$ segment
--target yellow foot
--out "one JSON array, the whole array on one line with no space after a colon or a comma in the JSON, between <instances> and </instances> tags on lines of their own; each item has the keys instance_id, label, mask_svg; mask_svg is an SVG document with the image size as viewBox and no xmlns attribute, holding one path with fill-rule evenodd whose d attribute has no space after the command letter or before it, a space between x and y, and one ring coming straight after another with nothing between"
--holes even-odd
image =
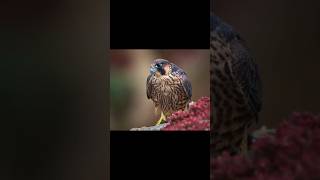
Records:
<instances>
[{"instance_id":1,"label":"yellow foot","mask_svg":"<svg viewBox=\"0 0 320 180\"><path fill-rule=\"evenodd\" d=\"M162 124L161 123L166 121L166 118L164 114L162 113L164 112L161 112L161 116L159 120L157 121L156 125Z\"/></svg>"}]
</instances>

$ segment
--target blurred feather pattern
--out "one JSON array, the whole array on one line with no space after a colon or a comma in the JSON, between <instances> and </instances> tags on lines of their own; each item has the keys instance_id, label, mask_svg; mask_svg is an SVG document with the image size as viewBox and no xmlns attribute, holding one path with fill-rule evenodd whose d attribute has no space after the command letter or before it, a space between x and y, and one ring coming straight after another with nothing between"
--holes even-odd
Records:
<instances>
[{"instance_id":1,"label":"blurred feather pattern","mask_svg":"<svg viewBox=\"0 0 320 180\"><path fill-rule=\"evenodd\" d=\"M254 120L258 120L258 114L261 109L262 87L258 69L243 40L237 32L235 32L231 26L223 22L219 17L212 15L211 18L211 31L210 52L211 73L210 75L211 81L212 103L212 110L214 113L212 117L212 152L215 157L225 151L234 154L246 151L248 128L253 124Z\"/></svg>"}]
</instances>

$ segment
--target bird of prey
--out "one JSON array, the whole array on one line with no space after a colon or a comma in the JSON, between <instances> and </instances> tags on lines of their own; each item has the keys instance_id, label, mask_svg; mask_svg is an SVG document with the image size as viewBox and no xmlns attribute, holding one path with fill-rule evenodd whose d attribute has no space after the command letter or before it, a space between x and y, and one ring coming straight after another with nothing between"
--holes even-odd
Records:
<instances>
[{"instance_id":1,"label":"bird of prey","mask_svg":"<svg viewBox=\"0 0 320 180\"><path fill-rule=\"evenodd\" d=\"M262 103L262 91L261 82L257 67L245 44L245 42L231 26L225 23L218 17L214 15L211 15L210 42L210 59L211 69L210 76L212 104L213 115L211 119L211 151L215 157L225 151L229 152L230 154L247 153L247 140L249 127L253 125L258 119L258 114L261 109Z\"/></svg>"},{"instance_id":2,"label":"bird of prey","mask_svg":"<svg viewBox=\"0 0 320 180\"><path fill-rule=\"evenodd\" d=\"M185 71L176 65L164 59L155 59L150 68L150 73L147 78L146 87L147 98L152 100L154 102L156 110L161 110L161 116L155 125L158 125L164 121L166 121L166 118L174 112L180 110L185 110L190 102L192 94L192 87L190 82Z\"/></svg>"}]
</instances>

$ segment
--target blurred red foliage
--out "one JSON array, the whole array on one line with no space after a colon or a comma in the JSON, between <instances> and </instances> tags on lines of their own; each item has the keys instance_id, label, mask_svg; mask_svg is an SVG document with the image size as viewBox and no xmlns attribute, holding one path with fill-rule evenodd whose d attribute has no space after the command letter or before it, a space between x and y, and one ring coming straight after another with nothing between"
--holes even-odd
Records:
<instances>
[{"instance_id":1,"label":"blurred red foliage","mask_svg":"<svg viewBox=\"0 0 320 180\"><path fill-rule=\"evenodd\" d=\"M174 113L167 119L169 124L165 127L160 130L162 130L166 131L175 130L186 130L191 131L210 130L210 98L208 97L202 97L197 101L190 105L190 107L188 111L178 111Z\"/></svg>"},{"instance_id":2,"label":"blurred red foliage","mask_svg":"<svg viewBox=\"0 0 320 180\"><path fill-rule=\"evenodd\" d=\"M274 136L270 135L259 139L254 143L253 143L251 148L252 154L248 158L241 155L231 156L229 154L225 153L215 159L211 159L211 166L212 170L211 175L211 179L220 180L248 179L251 180L255 179L262 180L271 180L316 179L320 179L320 117L309 113L294 113L286 120L280 124Z\"/></svg>"}]
</instances>

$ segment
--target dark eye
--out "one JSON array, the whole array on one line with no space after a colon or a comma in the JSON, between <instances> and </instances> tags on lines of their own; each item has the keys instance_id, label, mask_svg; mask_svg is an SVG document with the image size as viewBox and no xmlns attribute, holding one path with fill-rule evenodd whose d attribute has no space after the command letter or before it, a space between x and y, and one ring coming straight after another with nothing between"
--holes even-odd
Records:
<instances>
[{"instance_id":1,"label":"dark eye","mask_svg":"<svg viewBox=\"0 0 320 180\"><path fill-rule=\"evenodd\" d=\"M158 68L162 65L159 64L154 65Z\"/></svg>"}]
</instances>

